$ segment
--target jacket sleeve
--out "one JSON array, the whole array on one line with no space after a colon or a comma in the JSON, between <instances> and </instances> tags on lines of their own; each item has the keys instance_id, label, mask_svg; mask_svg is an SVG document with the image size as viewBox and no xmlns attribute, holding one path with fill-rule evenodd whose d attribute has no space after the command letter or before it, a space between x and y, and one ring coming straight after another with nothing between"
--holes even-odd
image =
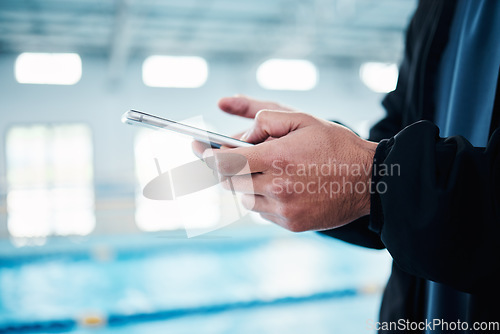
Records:
<instances>
[{"instance_id":1,"label":"jacket sleeve","mask_svg":"<svg viewBox=\"0 0 500 334\"><path fill-rule=\"evenodd\" d=\"M495 287L500 279L500 180L500 129L494 133L486 148L474 147L461 136L440 138L438 128L430 122L422 121L409 126L390 139L381 141L376 150L373 171L374 192L371 199L371 217L369 228L380 236L382 241L400 268L413 275L448 285L465 292L474 292Z\"/></svg>"},{"instance_id":2,"label":"jacket sleeve","mask_svg":"<svg viewBox=\"0 0 500 334\"><path fill-rule=\"evenodd\" d=\"M385 247L381 240L379 235L369 229L370 217L367 215L356 220L348 224L338 228L322 231L318 232L324 235L331 237L356 245L369 248L380 249L384 249Z\"/></svg>"}]
</instances>

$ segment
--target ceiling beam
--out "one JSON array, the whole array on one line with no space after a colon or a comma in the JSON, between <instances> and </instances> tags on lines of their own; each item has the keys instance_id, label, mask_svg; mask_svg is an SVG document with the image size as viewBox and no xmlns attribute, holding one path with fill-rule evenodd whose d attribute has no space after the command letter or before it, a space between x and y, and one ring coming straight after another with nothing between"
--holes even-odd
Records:
<instances>
[{"instance_id":1,"label":"ceiling beam","mask_svg":"<svg viewBox=\"0 0 500 334\"><path fill-rule=\"evenodd\" d=\"M112 33L109 55L108 80L111 87L118 85L121 81L122 76L126 67L130 49L131 37L131 26L129 23L129 12L130 0L118 0L116 8L115 22Z\"/></svg>"}]
</instances>

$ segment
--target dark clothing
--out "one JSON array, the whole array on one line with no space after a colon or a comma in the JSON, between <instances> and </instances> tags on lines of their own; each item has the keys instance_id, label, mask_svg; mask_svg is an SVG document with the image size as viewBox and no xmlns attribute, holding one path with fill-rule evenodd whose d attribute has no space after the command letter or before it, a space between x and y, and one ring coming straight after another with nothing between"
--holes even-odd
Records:
<instances>
[{"instance_id":1,"label":"dark clothing","mask_svg":"<svg viewBox=\"0 0 500 334\"><path fill-rule=\"evenodd\" d=\"M383 103L388 115L371 129L369 139L380 143L376 150L372 180L377 185L387 185L387 191L372 194L370 215L342 227L323 233L354 244L374 248L387 248L394 260L392 273L384 293L379 321L397 321L402 318L417 322L425 321L428 290L428 280L442 284L453 290L469 293L468 299L459 301L463 304L465 319L470 325L477 321L500 321L500 243L500 130L496 131L500 124L500 94L497 80L494 106L489 129L489 141L487 147L474 147L462 136L439 138L439 130L433 123L436 112L435 107L436 78L442 54L447 43L456 3L452 1L422 0L407 30L405 56L401 65L397 88L386 96ZM399 165L398 174L384 175L384 166L395 165Z\"/></svg>"},{"instance_id":2,"label":"dark clothing","mask_svg":"<svg viewBox=\"0 0 500 334\"><path fill-rule=\"evenodd\" d=\"M459 135L465 137L473 146L486 147L488 139L488 132L492 115L498 71L491 69L497 69L500 65L500 1L493 0L457 0L455 12L450 30L449 40L442 55L436 81L434 122L440 129L440 137Z\"/></svg>"},{"instance_id":3,"label":"dark clothing","mask_svg":"<svg viewBox=\"0 0 500 334\"><path fill-rule=\"evenodd\" d=\"M439 71L436 78L435 105L434 123L439 127L441 138L459 134L466 138L472 145L482 147L487 145L495 95L496 85L499 73L491 70L500 67L500 1L493 0L457 0L455 12L450 30L448 42L441 57ZM452 322L467 318L467 305L470 298L470 294L456 290L444 284L427 281L426 306L426 319L441 319L447 322ZM427 328L426 334L435 333L437 328Z\"/></svg>"}]
</instances>

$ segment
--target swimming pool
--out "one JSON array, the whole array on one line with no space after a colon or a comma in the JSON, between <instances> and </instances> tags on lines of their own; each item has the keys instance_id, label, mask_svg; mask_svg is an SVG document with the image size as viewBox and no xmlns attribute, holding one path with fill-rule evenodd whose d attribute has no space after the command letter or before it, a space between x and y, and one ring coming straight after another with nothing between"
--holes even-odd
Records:
<instances>
[{"instance_id":1,"label":"swimming pool","mask_svg":"<svg viewBox=\"0 0 500 334\"><path fill-rule=\"evenodd\" d=\"M130 236L94 237L79 240L64 238L49 240L44 246L15 248L7 241L0 242L0 332L138 333L332 333L367 333L366 324L367 319L376 319L380 300L380 287L385 283L390 267L390 259L386 252L363 249L312 233L294 234L270 227L255 229L227 229L198 238L186 239L182 234L170 233L145 234Z\"/></svg>"}]
</instances>

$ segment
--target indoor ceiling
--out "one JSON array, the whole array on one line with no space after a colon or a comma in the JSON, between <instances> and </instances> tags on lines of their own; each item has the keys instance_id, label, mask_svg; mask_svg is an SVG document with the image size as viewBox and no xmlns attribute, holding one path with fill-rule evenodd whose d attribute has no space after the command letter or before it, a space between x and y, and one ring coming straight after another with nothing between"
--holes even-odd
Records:
<instances>
[{"instance_id":1,"label":"indoor ceiling","mask_svg":"<svg viewBox=\"0 0 500 334\"><path fill-rule=\"evenodd\" d=\"M75 52L85 55L108 57L113 66L121 66L133 57L144 57L151 54L196 55L212 59L238 59L278 57L305 57L320 61L350 58L390 62L398 60L401 54L404 30L416 4L413 0L193 0L0 0L0 53L41 52Z\"/></svg>"}]
</instances>

